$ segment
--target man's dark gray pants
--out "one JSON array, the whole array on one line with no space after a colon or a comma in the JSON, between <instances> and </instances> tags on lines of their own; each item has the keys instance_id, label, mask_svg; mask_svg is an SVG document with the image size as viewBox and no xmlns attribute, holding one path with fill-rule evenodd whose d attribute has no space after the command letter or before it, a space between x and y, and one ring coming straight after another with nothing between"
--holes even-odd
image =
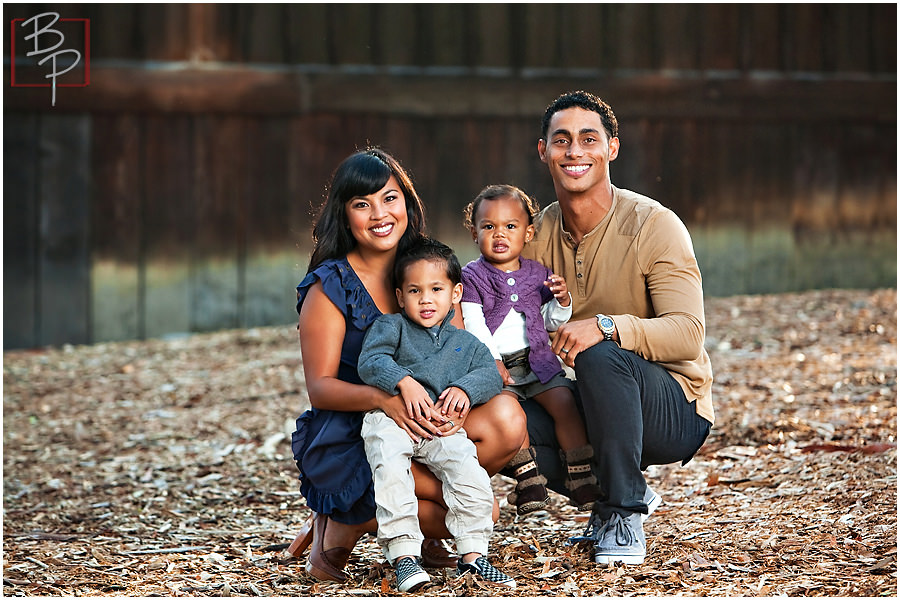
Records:
<instances>
[{"instance_id":1,"label":"man's dark gray pants","mask_svg":"<svg viewBox=\"0 0 900 600\"><path fill-rule=\"evenodd\" d=\"M642 471L650 465L689 461L704 442L710 430L710 423L695 413L695 404L687 402L681 386L664 368L616 345L606 340L577 355L575 361L577 393L590 442L594 449L598 480L605 497L595 504L594 513L607 520L614 511L626 515L633 512L647 513L647 506L644 500L646 485ZM531 445L535 448L539 467L554 491L565 494L565 468L561 461L552 419L534 400L528 400L522 403L527 416Z\"/></svg>"}]
</instances>

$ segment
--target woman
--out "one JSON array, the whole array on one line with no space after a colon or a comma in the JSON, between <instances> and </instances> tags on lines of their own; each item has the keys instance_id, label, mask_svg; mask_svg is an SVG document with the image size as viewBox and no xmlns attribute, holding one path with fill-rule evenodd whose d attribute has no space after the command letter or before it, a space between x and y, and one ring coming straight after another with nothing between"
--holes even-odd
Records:
<instances>
[{"instance_id":1,"label":"woman","mask_svg":"<svg viewBox=\"0 0 900 600\"><path fill-rule=\"evenodd\" d=\"M397 251L425 233L424 209L407 173L394 158L376 147L350 155L335 171L326 201L313 228L314 249L306 277L298 287L299 336L308 396L312 408L299 417L291 444L300 474L301 491L314 512L289 550L297 557L311 544L306 571L321 580L345 581L348 576L344 569L353 547L362 535L376 530L374 497L371 472L366 461L360 431L363 412L376 408L384 411L413 438L454 432L463 426L478 450L479 463L492 475L500 470L521 447L526 435L525 416L517 402L499 396L461 416L455 413L443 418L435 409L432 421L410 419L400 396L391 396L360 381L356 369L365 329L382 313L400 311L389 277ZM444 523L446 512L439 481L425 467L413 463L421 530L428 539L422 546L424 566L445 567L455 565L455 558L443 551L436 539L450 537ZM500 512L495 502L494 521Z\"/></svg>"}]
</instances>

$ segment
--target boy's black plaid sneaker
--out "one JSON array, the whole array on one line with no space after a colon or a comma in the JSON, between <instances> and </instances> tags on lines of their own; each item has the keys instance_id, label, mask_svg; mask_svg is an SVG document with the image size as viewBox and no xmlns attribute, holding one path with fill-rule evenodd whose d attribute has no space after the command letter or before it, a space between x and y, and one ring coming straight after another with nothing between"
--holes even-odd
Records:
<instances>
[{"instance_id":1,"label":"boy's black plaid sneaker","mask_svg":"<svg viewBox=\"0 0 900 600\"><path fill-rule=\"evenodd\" d=\"M396 573L397 589L401 592L414 592L430 581L430 577L426 571L422 568L417 560L413 558L405 557L397 561L395 569Z\"/></svg>"},{"instance_id":2,"label":"boy's black plaid sneaker","mask_svg":"<svg viewBox=\"0 0 900 600\"><path fill-rule=\"evenodd\" d=\"M516 584L515 580L492 566L484 556L479 556L474 563L464 563L461 557L457 564L457 575L461 575L470 572L484 580L488 584L507 587L515 590Z\"/></svg>"}]
</instances>

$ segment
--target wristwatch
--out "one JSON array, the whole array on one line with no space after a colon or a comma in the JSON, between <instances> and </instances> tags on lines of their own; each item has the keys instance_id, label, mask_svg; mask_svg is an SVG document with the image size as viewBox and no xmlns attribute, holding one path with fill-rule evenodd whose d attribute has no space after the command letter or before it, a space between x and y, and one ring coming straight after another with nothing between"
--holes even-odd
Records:
<instances>
[{"instance_id":1,"label":"wristwatch","mask_svg":"<svg viewBox=\"0 0 900 600\"><path fill-rule=\"evenodd\" d=\"M614 321L608 316L604 314L598 314L596 315L598 327L603 334L605 340L609 341L613 339L613 335L616 329Z\"/></svg>"}]
</instances>

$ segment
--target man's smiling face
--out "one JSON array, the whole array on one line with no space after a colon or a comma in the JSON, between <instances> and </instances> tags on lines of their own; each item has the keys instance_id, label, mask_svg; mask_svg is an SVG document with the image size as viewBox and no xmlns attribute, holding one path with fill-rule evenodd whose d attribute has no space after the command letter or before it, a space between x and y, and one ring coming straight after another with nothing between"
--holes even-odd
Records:
<instances>
[{"instance_id":1,"label":"man's smiling face","mask_svg":"<svg viewBox=\"0 0 900 600\"><path fill-rule=\"evenodd\" d=\"M617 157L619 145L618 138L609 138L604 128L601 116L596 112L575 107L556 112L550 120L546 139L539 140L538 147L541 160L547 164L557 192L565 191L571 194L578 194L588 191L598 184L609 183L609 163Z\"/></svg>"}]
</instances>

